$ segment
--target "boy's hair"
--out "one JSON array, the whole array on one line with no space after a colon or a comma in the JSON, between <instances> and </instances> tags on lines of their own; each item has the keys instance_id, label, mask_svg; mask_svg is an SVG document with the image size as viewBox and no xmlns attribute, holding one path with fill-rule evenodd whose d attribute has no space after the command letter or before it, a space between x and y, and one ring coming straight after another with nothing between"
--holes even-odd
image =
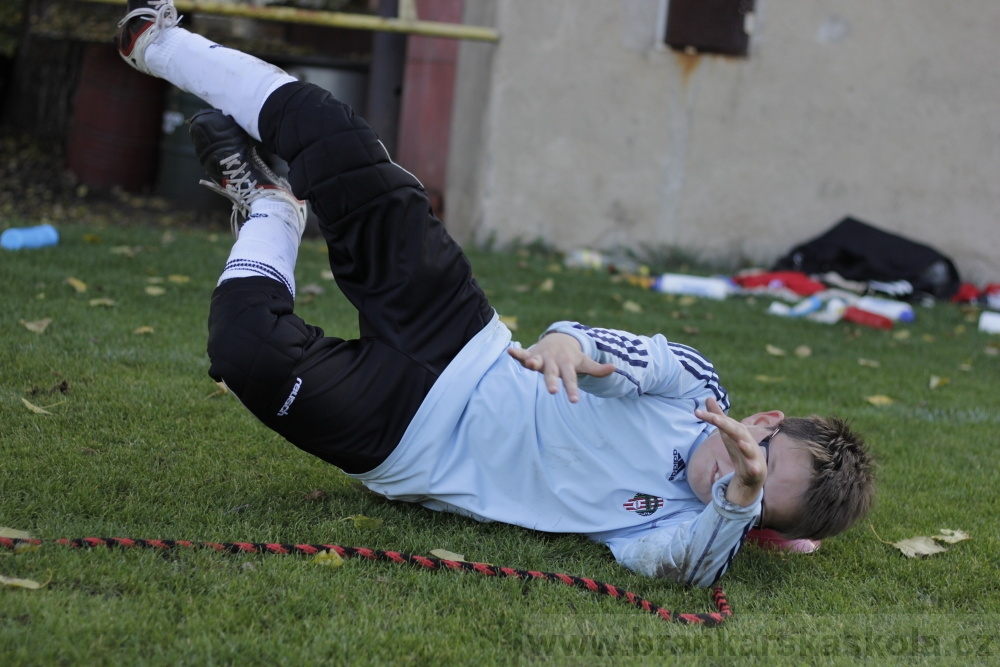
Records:
<instances>
[{"instance_id":1,"label":"boy's hair","mask_svg":"<svg viewBox=\"0 0 1000 667\"><path fill-rule=\"evenodd\" d=\"M811 416L806 418L785 418L780 431L811 454L813 462L813 477L804 497L804 509L794 523L779 530L790 539L822 539L842 532L868 513L874 501L875 463L861 436L851 430L847 421L832 417Z\"/></svg>"}]
</instances>

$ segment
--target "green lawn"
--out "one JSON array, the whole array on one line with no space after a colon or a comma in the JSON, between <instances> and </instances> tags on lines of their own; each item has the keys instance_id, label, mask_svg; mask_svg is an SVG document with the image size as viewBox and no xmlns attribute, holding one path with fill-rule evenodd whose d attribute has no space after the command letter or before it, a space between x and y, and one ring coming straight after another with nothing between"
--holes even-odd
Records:
<instances>
[{"instance_id":1,"label":"green lawn","mask_svg":"<svg viewBox=\"0 0 1000 667\"><path fill-rule=\"evenodd\" d=\"M3 308L0 323L0 523L48 541L36 551L0 554L0 574L50 583L38 590L0 586L0 652L4 664L515 664L528 661L575 664L759 662L769 664L839 663L972 664L1000 657L1000 570L996 460L1000 447L1000 339L977 332L974 315L947 303L918 311L917 322L892 332L781 319L765 314L769 298L688 301L639 289L596 272L559 270L558 258L539 252L470 255L478 278L502 315L517 317L516 339L529 344L551 320L567 318L666 337L693 345L714 361L733 400L734 417L779 407L788 414L833 413L848 417L867 436L880 463L880 495L870 522L886 542L960 528L973 537L927 559L908 559L876 538L866 521L809 555L781 556L748 546L722 581L736 616L721 629L668 625L619 601L570 587L348 559L341 568L322 567L301 556L215 554L209 551L73 550L48 540L90 536L227 541L330 543L424 554L440 548L498 565L586 576L618 585L679 613L712 611L709 593L635 575L617 565L605 548L578 536L549 535L441 514L375 497L337 470L301 452L261 426L207 376L206 321L209 297L229 249L228 234L160 227L63 226L59 246L0 255ZM297 276L301 296L314 283L324 293L300 298L299 314L343 337L356 331L354 313L323 274L326 251L318 241L305 242ZM46 318L52 321L40 335L22 325ZM873 405L868 396L891 397L892 404ZM70 276L86 284L84 293L65 282ZM767 353L768 344L788 352L784 357ZM22 399L52 414L34 414ZM355 522L360 514L380 522Z\"/></svg>"}]
</instances>

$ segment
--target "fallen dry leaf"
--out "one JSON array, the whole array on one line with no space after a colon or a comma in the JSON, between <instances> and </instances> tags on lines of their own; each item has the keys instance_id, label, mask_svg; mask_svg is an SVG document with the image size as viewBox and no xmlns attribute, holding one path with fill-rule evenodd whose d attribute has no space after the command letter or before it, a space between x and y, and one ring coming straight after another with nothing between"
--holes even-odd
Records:
<instances>
[{"instance_id":1,"label":"fallen dry leaf","mask_svg":"<svg viewBox=\"0 0 1000 667\"><path fill-rule=\"evenodd\" d=\"M36 414L45 415L51 415L52 413L44 409L33 404L24 398L22 397L21 399L25 406L32 412Z\"/></svg>"},{"instance_id":2,"label":"fallen dry leaf","mask_svg":"<svg viewBox=\"0 0 1000 667\"><path fill-rule=\"evenodd\" d=\"M138 335L148 335L154 333L154 328L151 326L145 325L137 328L132 331L133 334Z\"/></svg>"},{"instance_id":3,"label":"fallen dry leaf","mask_svg":"<svg viewBox=\"0 0 1000 667\"><path fill-rule=\"evenodd\" d=\"M167 280L172 283L179 284L184 284L190 282L190 277L185 275L172 274L167 277Z\"/></svg>"},{"instance_id":4,"label":"fallen dry leaf","mask_svg":"<svg viewBox=\"0 0 1000 667\"><path fill-rule=\"evenodd\" d=\"M327 497L327 493L323 490L317 489L303 495L303 499L309 501L315 501Z\"/></svg>"},{"instance_id":5,"label":"fallen dry leaf","mask_svg":"<svg viewBox=\"0 0 1000 667\"><path fill-rule=\"evenodd\" d=\"M892 543L892 545L896 547L908 558L924 557L938 553L947 551L947 548L941 546L931 538L926 536L919 536Z\"/></svg>"},{"instance_id":6,"label":"fallen dry leaf","mask_svg":"<svg viewBox=\"0 0 1000 667\"><path fill-rule=\"evenodd\" d=\"M786 356L786 351L771 344L767 344L765 348L768 354L775 356Z\"/></svg>"},{"instance_id":7,"label":"fallen dry leaf","mask_svg":"<svg viewBox=\"0 0 1000 667\"><path fill-rule=\"evenodd\" d=\"M93 307L97 306L110 307L114 307L118 305L116 302L109 298L103 297L105 298L97 298L89 300L89 305Z\"/></svg>"},{"instance_id":8,"label":"fallen dry leaf","mask_svg":"<svg viewBox=\"0 0 1000 667\"><path fill-rule=\"evenodd\" d=\"M98 234L88 233L83 236L84 242L89 243L101 243L101 238Z\"/></svg>"},{"instance_id":9,"label":"fallen dry leaf","mask_svg":"<svg viewBox=\"0 0 1000 667\"><path fill-rule=\"evenodd\" d=\"M43 334L48 325L53 321L50 317L35 321L18 320L22 325L29 330L37 334Z\"/></svg>"},{"instance_id":10,"label":"fallen dry leaf","mask_svg":"<svg viewBox=\"0 0 1000 667\"><path fill-rule=\"evenodd\" d=\"M985 355L994 356L1000 354L1000 348L996 347L992 345L987 345L984 350Z\"/></svg>"},{"instance_id":11,"label":"fallen dry leaf","mask_svg":"<svg viewBox=\"0 0 1000 667\"><path fill-rule=\"evenodd\" d=\"M163 277L157 276L151 276L146 279L147 283L152 284L162 284L166 281Z\"/></svg>"},{"instance_id":12,"label":"fallen dry leaf","mask_svg":"<svg viewBox=\"0 0 1000 667\"><path fill-rule=\"evenodd\" d=\"M893 333L893 338L897 340L905 340L910 338L911 332L908 330L900 330Z\"/></svg>"},{"instance_id":13,"label":"fallen dry leaf","mask_svg":"<svg viewBox=\"0 0 1000 667\"><path fill-rule=\"evenodd\" d=\"M337 568L342 566L344 562L342 557L335 551L331 550L325 550L316 554L311 561L314 564L333 568Z\"/></svg>"},{"instance_id":14,"label":"fallen dry leaf","mask_svg":"<svg viewBox=\"0 0 1000 667\"><path fill-rule=\"evenodd\" d=\"M31 533L7 527L0 527L0 537L12 539L25 540L32 539Z\"/></svg>"},{"instance_id":15,"label":"fallen dry leaf","mask_svg":"<svg viewBox=\"0 0 1000 667\"><path fill-rule=\"evenodd\" d=\"M777 377L765 375L756 375L755 378L758 382L767 383L774 383L783 382L786 378L782 376Z\"/></svg>"},{"instance_id":16,"label":"fallen dry leaf","mask_svg":"<svg viewBox=\"0 0 1000 667\"><path fill-rule=\"evenodd\" d=\"M638 314L643 312L642 306L639 304L631 300L627 300L621 305L625 311Z\"/></svg>"},{"instance_id":17,"label":"fallen dry leaf","mask_svg":"<svg viewBox=\"0 0 1000 667\"><path fill-rule=\"evenodd\" d=\"M811 356L812 352L811 348L806 345L800 345L795 348L794 353L797 357L804 358Z\"/></svg>"},{"instance_id":18,"label":"fallen dry leaf","mask_svg":"<svg viewBox=\"0 0 1000 667\"><path fill-rule=\"evenodd\" d=\"M537 287L537 291L544 292L549 292L553 291L554 287L554 280L551 278L547 278Z\"/></svg>"},{"instance_id":19,"label":"fallen dry leaf","mask_svg":"<svg viewBox=\"0 0 1000 667\"><path fill-rule=\"evenodd\" d=\"M935 540L952 544L972 538L966 531L942 528L939 535L931 536Z\"/></svg>"},{"instance_id":20,"label":"fallen dry leaf","mask_svg":"<svg viewBox=\"0 0 1000 667\"><path fill-rule=\"evenodd\" d=\"M865 367L876 368L880 367L880 363L879 361L862 358L858 358L858 364Z\"/></svg>"},{"instance_id":21,"label":"fallen dry leaf","mask_svg":"<svg viewBox=\"0 0 1000 667\"><path fill-rule=\"evenodd\" d=\"M502 316L498 319L511 331L516 331L518 327L518 320L517 316Z\"/></svg>"},{"instance_id":22,"label":"fallen dry leaf","mask_svg":"<svg viewBox=\"0 0 1000 667\"><path fill-rule=\"evenodd\" d=\"M323 287L315 283L311 283L302 286L297 289L298 294L303 295L321 295L326 291Z\"/></svg>"},{"instance_id":23,"label":"fallen dry leaf","mask_svg":"<svg viewBox=\"0 0 1000 667\"><path fill-rule=\"evenodd\" d=\"M150 285L145 288L146 295L155 296L160 296L166 293L166 290L163 288L155 285Z\"/></svg>"},{"instance_id":24,"label":"fallen dry leaf","mask_svg":"<svg viewBox=\"0 0 1000 667\"><path fill-rule=\"evenodd\" d=\"M0 575L0 585L12 587L18 587L33 590L41 589L51 581L51 577L46 581L42 583L33 580L16 578Z\"/></svg>"},{"instance_id":25,"label":"fallen dry leaf","mask_svg":"<svg viewBox=\"0 0 1000 667\"><path fill-rule=\"evenodd\" d=\"M77 293L82 293L87 291L87 285L82 281L74 277L69 277L65 279L65 283L70 285Z\"/></svg>"},{"instance_id":26,"label":"fallen dry leaf","mask_svg":"<svg viewBox=\"0 0 1000 667\"><path fill-rule=\"evenodd\" d=\"M923 334L921 339L925 342L930 343L935 341L935 336L931 334Z\"/></svg>"},{"instance_id":27,"label":"fallen dry leaf","mask_svg":"<svg viewBox=\"0 0 1000 667\"><path fill-rule=\"evenodd\" d=\"M949 378L932 375L929 381L929 388L933 390L950 382Z\"/></svg>"},{"instance_id":28,"label":"fallen dry leaf","mask_svg":"<svg viewBox=\"0 0 1000 667\"><path fill-rule=\"evenodd\" d=\"M692 296L683 296L678 299L677 304L683 307L692 305L697 303L697 298Z\"/></svg>"},{"instance_id":29,"label":"fallen dry leaf","mask_svg":"<svg viewBox=\"0 0 1000 667\"><path fill-rule=\"evenodd\" d=\"M330 281L334 280L334 276L332 270L328 269L323 269L325 270L321 270L320 275L321 279Z\"/></svg>"},{"instance_id":30,"label":"fallen dry leaf","mask_svg":"<svg viewBox=\"0 0 1000 667\"><path fill-rule=\"evenodd\" d=\"M112 254L121 255L129 257L135 257L141 250L140 246L116 246L109 249Z\"/></svg>"},{"instance_id":31,"label":"fallen dry leaf","mask_svg":"<svg viewBox=\"0 0 1000 667\"><path fill-rule=\"evenodd\" d=\"M353 521L354 526L355 528L364 529L376 528L382 525L383 521L382 519L368 517L364 515L354 515L340 520L345 521Z\"/></svg>"},{"instance_id":32,"label":"fallen dry leaf","mask_svg":"<svg viewBox=\"0 0 1000 667\"><path fill-rule=\"evenodd\" d=\"M690 335L698 335L701 331L696 327L684 325L686 326L681 327L685 334Z\"/></svg>"},{"instance_id":33,"label":"fallen dry leaf","mask_svg":"<svg viewBox=\"0 0 1000 667\"><path fill-rule=\"evenodd\" d=\"M463 554L459 554L443 549L434 549L429 552L429 554L439 559L462 562L466 562Z\"/></svg>"},{"instance_id":34,"label":"fallen dry leaf","mask_svg":"<svg viewBox=\"0 0 1000 667\"><path fill-rule=\"evenodd\" d=\"M889 397L885 395L875 395L864 398L871 404L877 406L885 406L893 404L894 400Z\"/></svg>"}]
</instances>

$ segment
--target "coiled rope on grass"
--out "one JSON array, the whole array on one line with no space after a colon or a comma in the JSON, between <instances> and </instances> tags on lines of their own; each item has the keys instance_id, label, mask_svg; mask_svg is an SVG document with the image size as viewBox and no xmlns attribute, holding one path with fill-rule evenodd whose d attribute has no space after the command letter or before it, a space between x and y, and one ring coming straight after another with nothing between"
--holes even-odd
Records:
<instances>
[{"instance_id":1,"label":"coiled rope on grass","mask_svg":"<svg viewBox=\"0 0 1000 667\"><path fill-rule=\"evenodd\" d=\"M430 570L444 569L477 573L486 576L558 582L624 601L665 621L690 625L719 626L733 615L722 587L716 585L711 596L718 611L703 613L674 613L633 593L600 581L566 574L502 567L485 563L451 560L397 552L331 544L296 544L233 542L199 542L172 540L85 537L72 539L57 539L52 542L75 548L111 547L132 548L148 548L166 551L178 548L193 549L207 548L217 552L315 555L325 551L336 552L341 558L360 557L375 561L381 560L401 564L410 564ZM21 544L41 546L45 541L37 539L4 538L0 539L0 548L15 549Z\"/></svg>"}]
</instances>

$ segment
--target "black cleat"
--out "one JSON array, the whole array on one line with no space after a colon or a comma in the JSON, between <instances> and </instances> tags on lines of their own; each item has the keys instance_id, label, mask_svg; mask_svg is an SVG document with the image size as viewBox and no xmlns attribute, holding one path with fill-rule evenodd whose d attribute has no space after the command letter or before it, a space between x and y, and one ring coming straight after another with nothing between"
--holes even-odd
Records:
<instances>
[{"instance_id":1,"label":"black cleat","mask_svg":"<svg viewBox=\"0 0 1000 667\"><path fill-rule=\"evenodd\" d=\"M126 15L118 24L117 48L123 59L132 67L146 74L151 74L145 62L145 51L148 45L156 40L161 31L176 26L180 20L172 0L128 0Z\"/></svg>"},{"instance_id":2,"label":"black cleat","mask_svg":"<svg viewBox=\"0 0 1000 667\"><path fill-rule=\"evenodd\" d=\"M283 201L293 206L297 217L298 231L300 238L306 224L307 212L305 203L293 196L289 183L271 170L257 152L254 140L229 116L218 110L205 110L197 112L189 121L191 135L196 153L211 180L200 180L201 184L234 202L231 221L234 235L238 235L240 223L245 221L250 214L250 204L261 197Z\"/></svg>"}]
</instances>

